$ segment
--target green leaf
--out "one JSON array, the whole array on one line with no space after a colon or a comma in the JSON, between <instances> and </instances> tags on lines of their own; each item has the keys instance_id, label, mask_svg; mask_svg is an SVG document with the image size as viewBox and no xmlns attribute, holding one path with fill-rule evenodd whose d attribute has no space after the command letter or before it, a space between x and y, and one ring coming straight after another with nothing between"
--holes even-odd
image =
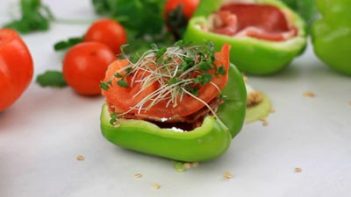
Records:
<instances>
[{"instance_id":1,"label":"green leaf","mask_svg":"<svg viewBox=\"0 0 351 197\"><path fill-rule=\"evenodd\" d=\"M66 40L60 41L54 44L54 50L56 51L65 50L79 43L83 42L83 38L81 37L71 37L73 38L69 38Z\"/></svg>"},{"instance_id":2,"label":"green leaf","mask_svg":"<svg viewBox=\"0 0 351 197\"><path fill-rule=\"evenodd\" d=\"M111 84L110 80L109 82L101 82L100 84L100 88L106 91L108 90Z\"/></svg>"},{"instance_id":3,"label":"green leaf","mask_svg":"<svg viewBox=\"0 0 351 197\"><path fill-rule=\"evenodd\" d=\"M128 83L123 79L119 79L121 80L117 81L117 83L120 87L127 88L128 87Z\"/></svg>"},{"instance_id":4,"label":"green leaf","mask_svg":"<svg viewBox=\"0 0 351 197\"><path fill-rule=\"evenodd\" d=\"M4 25L4 27L14 29L22 33L29 33L35 31L45 31L49 29L50 25L50 21L52 21L54 17L53 16L48 6L41 4L41 0L22 0L20 1L21 13L21 17L12 21L11 21Z\"/></svg>"},{"instance_id":5,"label":"green leaf","mask_svg":"<svg viewBox=\"0 0 351 197\"><path fill-rule=\"evenodd\" d=\"M225 68L222 66L218 68L216 72L216 74L225 75L226 73Z\"/></svg>"},{"instance_id":6,"label":"green leaf","mask_svg":"<svg viewBox=\"0 0 351 197\"><path fill-rule=\"evenodd\" d=\"M37 76L36 81L41 87L54 87L61 88L67 86L67 85L64 79L62 72L58 71L49 70L44 73Z\"/></svg>"},{"instance_id":7,"label":"green leaf","mask_svg":"<svg viewBox=\"0 0 351 197\"><path fill-rule=\"evenodd\" d=\"M199 83L200 85L204 85L208 83L212 80L212 75L208 73L205 73L201 75L196 78L195 79L195 83Z\"/></svg>"},{"instance_id":8,"label":"green leaf","mask_svg":"<svg viewBox=\"0 0 351 197\"><path fill-rule=\"evenodd\" d=\"M114 18L117 20L128 30L128 36L130 31L134 31L134 34L130 40L135 40L135 38L144 38L145 35L149 36L158 35L162 34L165 28L165 25L163 19L163 8L165 0L92 0L92 3L96 12L99 14L108 15L106 16ZM128 37L131 38L131 36Z\"/></svg>"},{"instance_id":9,"label":"green leaf","mask_svg":"<svg viewBox=\"0 0 351 197\"><path fill-rule=\"evenodd\" d=\"M199 69L203 71L207 71L211 69L212 67L212 63L208 62L204 61L206 62L201 62L199 65Z\"/></svg>"}]
</instances>

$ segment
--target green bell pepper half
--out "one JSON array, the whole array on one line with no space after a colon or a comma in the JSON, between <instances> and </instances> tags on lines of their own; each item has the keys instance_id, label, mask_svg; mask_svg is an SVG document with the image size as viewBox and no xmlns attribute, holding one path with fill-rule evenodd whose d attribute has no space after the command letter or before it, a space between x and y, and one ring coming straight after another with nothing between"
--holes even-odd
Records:
<instances>
[{"instance_id":1,"label":"green bell pepper half","mask_svg":"<svg viewBox=\"0 0 351 197\"><path fill-rule=\"evenodd\" d=\"M221 155L228 149L233 137L237 135L242 128L245 116L246 104L246 91L243 79L241 73L231 64L229 71L229 79L227 84L222 93L224 102L218 109L217 114L221 121L216 120L215 116L208 115L204 120L201 126L189 132L179 132L169 129L163 129L152 123L141 120L135 120L119 119L116 126L110 124L111 117L106 105L103 106L101 117L101 128L103 136L109 141L123 148L132 150L143 153L175 160L180 161L185 161L189 162L202 161L213 159Z\"/></svg>"},{"instance_id":2,"label":"green bell pepper half","mask_svg":"<svg viewBox=\"0 0 351 197\"><path fill-rule=\"evenodd\" d=\"M211 0L202 0L193 18L189 22L184 38L185 41L196 43L200 43L208 41L214 42L218 51L224 43L228 43L232 46L231 55L231 60L238 68L241 71L248 74L261 75L267 75L276 73L286 67L293 59L295 57L301 54L304 50L306 46L306 40L305 24L302 19L282 2L274 0L256 0L256 3L261 4L267 4L275 6L285 13L294 23L294 24L298 30L298 35L295 37L285 41L279 42L275 42L248 37L241 38L231 37L210 32L206 32L199 27L202 25L207 25L208 22L207 17L218 10L222 4L222 0L215 1Z\"/></svg>"},{"instance_id":3,"label":"green bell pepper half","mask_svg":"<svg viewBox=\"0 0 351 197\"><path fill-rule=\"evenodd\" d=\"M324 62L332 68L339 72L344 74L351 75L351 6L351 0L335 0L331 1L323 0L316 0L317 7L321 14L321 18L316 21L313 25L312 30L312 39L316 55Z\"/></svg>"}]
</instances>

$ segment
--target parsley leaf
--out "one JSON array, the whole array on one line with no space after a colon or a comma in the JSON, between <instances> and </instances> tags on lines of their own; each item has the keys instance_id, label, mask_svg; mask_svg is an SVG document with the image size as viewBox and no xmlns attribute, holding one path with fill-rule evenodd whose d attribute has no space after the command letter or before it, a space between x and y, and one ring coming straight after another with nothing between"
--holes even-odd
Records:
<instances>
[{"instance_id":1,"label":"parsley leaf","mask_svg":"<svg viewBox=\"0 0 351 197\"><path fill-rule=\"evenodd\" d=\"M50 23L54 18L54 17L49 8L45 5L41 4L41 0L20 0L21 16L19 19L10 22L4 25L5 28L9 28L14 29L22 33L29 33L35 31L45 31L49 29Z\"/></svg>"},{"instance_id":2,"label":"parsley leaf","mask_svg":"<svg viewBox=\"0 0 351 197\"><path fill-rule=\"evenodd\" d=\"M83 42L83 38L81 37L71 37L73 38L69 38L66 40L60 41L54 44L54 50L57 51L64 50L69 48L79 43Z\"/></svg>"},{"instance_id":3,"label":"parsley leaf","mask_svg":"<svg viewBox=\"0 0 351 197\"><path fill-rule=\"evenodd\" d=\"M64 79L62 72L58 71L57 71L49 70L51 71L46 71L46 72L37 76L36 81L41 87L56 87L61 88L67 86L67 85Z\"/></svg>"},{"instance_id":4,"label":"parsley leaf","mask_svg":"<svg viewBox=\"0 0 351 197\"><path fill-rule=\"evenodd\" d=\"M117 81L117 83L120 87L127 88L129 86L127 82L123 79L119 79L121 80Z\"/></svg>"}]
</instances>

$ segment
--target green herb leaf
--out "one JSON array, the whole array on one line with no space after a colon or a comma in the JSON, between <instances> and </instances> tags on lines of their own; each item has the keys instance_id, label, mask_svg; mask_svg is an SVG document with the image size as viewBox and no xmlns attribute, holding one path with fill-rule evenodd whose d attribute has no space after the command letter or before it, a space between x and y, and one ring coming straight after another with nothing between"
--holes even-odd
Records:
<instances>
[{"instance_id":1,"label":"green herb leaf","mask_svg":"<svg viewBox=\"0 0 351 197\"><path fill-rule=\"evenodd\" d=\"M36 81L41 87L56 87L61 88L67 86L67 85L64 79L62 72L58 71L54 71L50 70L52 71L47 71L44 73L37 76Z\"/></svg>"},{"instance_id":2,"label":"green herb leaf","mask_svg":"<svg viewBox=\"0 0 351 197\"><path fill-rule=\"evenodd\" d=\"M172 85L178 83L180 80L176 78L171 78L170 80L169 78L168 85Z\"/></svg>"},{"instance_id":3,"label":"green herb leaf","mask_svg":"<svg viewBox=\"0 0 351 197\"><path fill-rule=\"evenodd\" d=\"M221 67L217 68L216 74L223 75L227 74L226 73L225 69L222 65Z\"/></svg>"},{"instance_id":4,"label":"green herb leaf","mask_svg":"<svg viewBox=\"0 0 351 197\"><path fill-rule=\"evenodd\" d=\"M108 91L109 87L110 87L110 83L108 82L100 82L100 88L104 90L104 91Z\"/></svg>"},{"instance_id":5,"label":"green herb leaf","mask_svg":"<svg viewBox=\"0 0 351 197\"><path fill-rule=\"evenodd\" d=\"M54 17L53 16L50 10L46 5L42 5L40 0L20 0L21 16L19 19L10 22L4 25L4 27L14 29L22 33L29 33L35 31L45 31L49 29L50 21L52 21Z\"/></svg>"},{"instance_id":6,"label":"green herb leaf","mask_svg":"<svg viewBox=\"0 0 351 197\"><path fill-rule=\"evenodd\" d=\"M123 78L123 76L119 73L117 71L117 74L116 72L114 76L117 78Z\"/></svg>"},{"instance_id":7,"label":"green herb leaf","mask_svg":"<svg viewBox=\"0 0 351 197\"><path fill-rule=\"evenodd\" d=\"M114 18L120 22L123 26L129 30L135 31L135 37L140 38L144 37L144 35L152 35L161 34L164 29L163 14L162 12L165 0L92 0L93 5L95 10L98 14L102 14Z\"/></svg>"},{"instance_id":8,"label":"green herb leaf","mask_svg":"<svg viewBox=\"0 0 351 197\"><path fill-rule=\"evenodd\" d=\"M54 44L54 50L57 51L64 50L69 48L77 44L82 42L83 40L83 38L81 37L71 37L73 38L69 38L66 40L60 41Z\"/></svg>"},{"instance_id":9,"label":"green herb leaf","mask_svg":"<svg viewBox=\"0 0 351 197\"><path fill-rule=\"evenodd\" d=\"M122 79L118 81L117 80L117 84L121 87L126 88L129 86L127 82L123 79Z\"/></svg>"},{"instance_id":10,"label":"green herb leaf","mask_svg":"<svg viewBox=\"0 0 351 197\"><path fill-rule=\"evenodd\" d=\"M156 53L156 58L158 59L164 55L166 53L167 49L167 48L164 47L159 49L158 50Z\"/></svg>"},{"instance_id":11,"label":"green herb leaf","mask_svg":"<svg viewBox=\"0 0 351 197\"><path fill-rule=\"evenodd\" d=\"M211 69L213 65L212 63L208 62L201 62L199 65L199 69L203 71L207 71Z\"/></svg>"},{"instance_id":12,"label":"green herb leaf","mask_svg":"<svg viewBox=\"0 0 351 197\"><path fill-rule=\"evenodd\" d=\"M111 125L115 125L117 121L117 114L116 113L112 113L110 114L111 118L110 121L109 121Z\"/></svg>"},{"instance_id":13,"label":"green herb leaf","mask_svg":"<svg viewBox=\"0 0 351 197\"><path fill-rule=\"evenodd\" d=\"M179 6L168 14L168 16L166 16L166 22L170 30L176 39L180 39L184 33L188 22L187 18L184 16L183 7L181 4L180 6Z\"/></svg>"},{"instance_id":14,"label":"green herb leaf","mask_svg":"<svg viewBox=\"0 0 351 197\"><path fill-rule=\"evenodd\" d=\"M193 88L188 88L187 91L188 91L192 94L196 96L199 94L199 88L197 87L191 87Z\"/></svg>"},{"instance_id":15,"label":"green herb leaf","mask_svg":"<svg viewBox=\"0 0 351 197\"><path fill-rule=\"evenodd\" d=\"M204 85L208 83L212 80L212 75L208 73L205 73L201 75L194 79L195 83L197 83L201 85Z\"/></svg>"}]
</instances>

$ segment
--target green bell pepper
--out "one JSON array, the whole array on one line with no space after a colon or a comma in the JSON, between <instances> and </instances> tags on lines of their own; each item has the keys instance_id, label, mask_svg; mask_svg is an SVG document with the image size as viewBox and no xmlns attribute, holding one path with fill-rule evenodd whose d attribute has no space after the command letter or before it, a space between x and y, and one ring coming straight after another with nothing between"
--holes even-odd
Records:
<instances>
[{"instance_id":1,"label":"green bell pepper","mask_svg":"<svg viewBox=\"0 0 351 197\"><path fill-rule=\"evenodd\" d=\"M312 38L315 52L318 57L324 62L332 68L344 74L351 75L351 10L350 12L351 4L351 0L335 0L331 1L323 0L316 0L317 7L321 14L321 18L315 22L312 28Z\"/></svg>"},{"instance_id":2,"label":"green bell pepper","mask_svg":"<svg viewBox=\"0 0 351 197\"><path fill-rule=\"evenodd\" d=\"M217 112L218 117L221 119L222 123L214 118L212 115L208 115L204 120L201 126L189 132L180 132L170 129L163 129L150 122L139 120L133 120L119 119L116 126L110 124L111 116L106 105L104 105L101 115L101 129L104 137L111 142L123 148L133 150L139 152L162 157L175 160L191 162L208 160L216 158L225 152L228 148L233 137L235 137L242 128L245 116L246 102L246 91L243 79L241 73L231 64L228 75L229 77L228 83L222 91L224 102L219 108Z\"/></svg>"},{"instance_id":3,"label":"green bell pepper","mask_svg":"<svg viewBox=\"0 0 351 197\"><path fill-rule=\"evenodd\" d=\"M313 22L316 18L318 12L317 12L315 4L315 0L281 0L285 3L291 8L299 14L305 21L307 25L308 32L310 32L310 28Z\"/></svg>"},{"instance_id":4,"label":"green bell pepper","mask_svg":"<svg viewBox=\"0 0 351 197\"><path fill-rule=\"evenodd\" d=\"M219 10L224 1L220 0L216 1L210 0L202 0L194 17L190 20L184 38L187 41L197 43L201 43L207 41L211 41L215 43L217 50L225 43L228 43L232 45L231 56L231 61L238 66L239 70L245 73L259 75L266 75L275 73L286 67L293 59L295 57L299 55L304 51L306 44L306 39L305 24L302 19L282 2L274 0L256 0L256 3L261 4L268 4L277 7L287 16L289 20L293 22L295 26L298 30L298 34L294 37L285 41L276 42L267 40L258 39L250 37L232 37L218 34L202 30L201 26L208 25L208 21L207 17L218 10Z\"/></svg>"}]
</instances>

